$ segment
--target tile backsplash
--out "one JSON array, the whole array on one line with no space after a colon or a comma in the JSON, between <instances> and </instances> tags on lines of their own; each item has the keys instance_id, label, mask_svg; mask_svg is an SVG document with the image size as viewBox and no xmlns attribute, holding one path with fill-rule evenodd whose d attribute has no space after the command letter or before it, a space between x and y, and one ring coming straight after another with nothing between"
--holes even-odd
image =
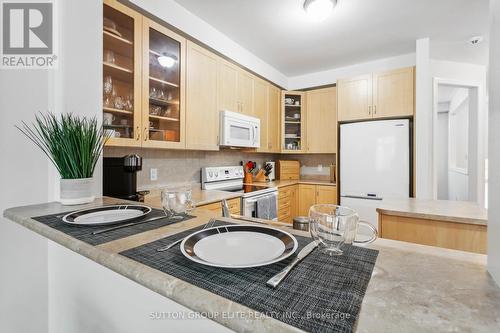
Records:
<instances>
[{"instance_id":1,"label":"tile backsplash","mask_svg":"<svg viewBox=\"0 0 500 333\"><path fill-rule=\"evenodd\" d=\"M121 147L106 147L104 151L104 157L120 157L130 154L137 154L143 157L143 166L142 171L138 172L138 189L142 190L160 187L170 183L188 182L195 183L200 183L200 170L202 167L215 166L224 166L239 165L241 161L245 161L250 160L254 161L259 165L266 161L279 159L298 160L301 162L301 177L328 180L330 173L329 164L335 164L335 154L305 155L289 155L269 154L249 153L238 150L234 150L226 149L218 151L165 150ZM158 172L158 178L155 182L150 180L150 168L156 168ZM318 165L322 165L322 170L319 170Z\"/></svg>"}]
</instances>

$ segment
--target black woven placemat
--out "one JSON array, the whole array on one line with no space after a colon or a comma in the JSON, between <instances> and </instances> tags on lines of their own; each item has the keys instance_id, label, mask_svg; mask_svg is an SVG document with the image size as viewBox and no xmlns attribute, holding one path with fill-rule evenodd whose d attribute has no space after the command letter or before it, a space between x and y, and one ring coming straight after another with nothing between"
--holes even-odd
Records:
<instances>
[{"instance_id":1,"label":"black woven placemat","mask_svg":"<svg viewBox=\"0 0 500 333\"><path fill-rule=\"evenodd\" d=\"M309 332L352 332L378 254L377 250L353 246L343 246L344 255L338 256L328 256L316 250L303 260L275 290L267 286L266 281L286 266L293 258L289 258L279 263L257 268L241 269L225 269L206 266L192 262L183 256L178 246L164 252L157 252L156 249L203 228L199 227L122 252L121 254L134 260L248 307L258 312ZM299 250L310 242L310 238L296 236L299 243ZM224 225L228 223L219 222L215 225Z\"/></svg>"},{"instance_id":2,"label":"black woven placemat","mask_svg":"<svg viewBox=\"0 0 500 333\"><path fill-rule=\"evenodd\" d=\"M123 228L95 235L91 232L113 226L115 225L101 226L77 226L66 223L62 221L62 217L70 212L68 212L50 215L35 217L33 219L46 225L87 243L93 245L98 245L126 237L143 232L155 229L175 223L185 221L195 217L186 214L183 220L165 218L133 226ZM138 219L128 222L138 222L142 220L164 215L163 210L153 209L150 213L140 219Z\"/></svg>"}]
</instances>

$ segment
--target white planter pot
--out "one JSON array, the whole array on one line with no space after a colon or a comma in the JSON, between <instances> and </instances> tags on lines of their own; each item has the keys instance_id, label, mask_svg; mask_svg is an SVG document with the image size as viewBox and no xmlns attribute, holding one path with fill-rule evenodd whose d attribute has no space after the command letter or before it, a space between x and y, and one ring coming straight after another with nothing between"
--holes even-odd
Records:
<instances>
[{"instance_id":1,"label":"white planter pot","mask_svg":"<svg viewBox=\"0 0 500 333\"><path fill-rule=\"evenodd\" d=\"M60 179L60 202L64 205L75 205L89 203L93 201L95 197L92 193L93 188L94 180L93 178L86 178L82 179Z\"/></svg>"}]
</instances>

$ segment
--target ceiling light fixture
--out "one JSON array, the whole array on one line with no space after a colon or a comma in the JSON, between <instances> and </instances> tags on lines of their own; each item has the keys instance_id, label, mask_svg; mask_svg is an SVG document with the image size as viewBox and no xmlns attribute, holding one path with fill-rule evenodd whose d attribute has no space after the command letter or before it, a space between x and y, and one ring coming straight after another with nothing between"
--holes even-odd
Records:
<instances>
[{"instance_id":1,"label":"ceiling light fixture","mask_svg":"<svg viewBox=\"0 0 500 333\"><path fill-rule=\"evenodd\" d=\"M158 57L157 59L159 63L162 67L170 68L173 67L178 60L178 59L175 55L163 53L163 54Z\"/></svg>"},{"instance_id":2,"label":"ceiling light fixture","mask_svg":"<svg viewBox=\"0 0 500 333\"><path fill-rule=\"evenodd\" d=\"M337 3L337 0L305 0L303 7L308 16L312 19L316 21L322 21L326 19L330 14L333 9Z\"/></svg>"}]
</instances>

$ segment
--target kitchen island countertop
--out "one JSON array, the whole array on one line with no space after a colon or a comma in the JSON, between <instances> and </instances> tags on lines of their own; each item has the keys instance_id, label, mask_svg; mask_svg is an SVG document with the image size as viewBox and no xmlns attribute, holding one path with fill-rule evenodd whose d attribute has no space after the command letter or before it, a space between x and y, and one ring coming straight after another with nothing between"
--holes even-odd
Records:
<instances>
[{"instance_id":1,"label":"kitchen island countertop","mask_svg":"<svg viewBox=\"0 0 500 333\"><path fill-rule=\"evenodd\" d=\"M380 214L407 217L419 219L437 220L437 221L461 223L483 225L487 225L487 209L475 203L468 202L441 200L427 200L411 198L405 199L390 199L382 201L376 211Z\"/></svg>"},{"instance_id":2,"label":"kitchen island countertop","mask_svg":"<svg viewBox=\"0 0 500 333\"><path fill-rule=\"evenodd\" d=\"M372 278L365 295L357 324L356 332L409 332L436 331L489 332L500 331L500 291L486 270L486 256L482 255L388 240L380 239L369 246L380 251ZM166 297L197 312L220 311L249 312L248 308L122 256L117 253L206 223L213 213L200 209L194 211L195 218L180 223L174 224L95 246L80 241L32 219L33 216L62 213L74 209L118 202L111 198L101 198L86 206L66 207L56 202L8 209L4 213L5 217L37 233ZM235 331L256 332L296 332L300 330L277 320L263 316L250 319L217 317L215 321ZM303 232L286 229L290 232L305 236Z\"/></svg>"}]
</instances>

